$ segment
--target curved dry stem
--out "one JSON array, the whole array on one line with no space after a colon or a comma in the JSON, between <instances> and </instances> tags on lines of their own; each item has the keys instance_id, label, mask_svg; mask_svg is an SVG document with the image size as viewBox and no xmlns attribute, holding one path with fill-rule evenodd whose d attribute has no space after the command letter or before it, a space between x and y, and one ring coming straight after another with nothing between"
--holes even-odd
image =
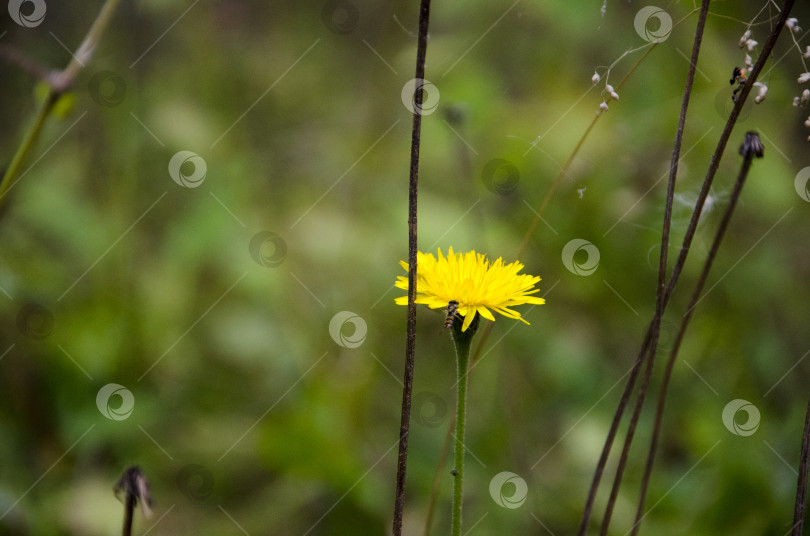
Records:
<instances>
[{"instance_id":1,"label":"curved dry stem","mask_svg":"<svg viewBox=\"0 0 810 536\"><path fill-rule=\"evenodd\" d=\"M602 535L606 534L608 529L628 458L635 431L651 380L662 319L665 305L664 294L666 283L667 254L669 246L669 239L674 191L687 113L692 91L700 49L709 7L710 0L703 0L696 28L690 64L687 75L670 167L662 231L655 313L650 327L649 348L646 358L647 362L634 409L628 428L602 524Z\"/></svg>"},{"instance_id":2,"label":"curved dry stem","mask_svg":"<svg viewBox=\"0 0 810 536\"><path fill-rule=\"evenodd\" d=\"M663 294L663 312L677 283L686 260L706 198L709 192L731 133L756 79L762 70L783 26L794 0L787 0L784 8L749 76L748 82L744 85L727 121L711 160L677 259ZM585 534L598 487L617 430L638 375L640 365L648 353L653 355L656 348L652 345L653 323L651 323L636 359L606 439L589 493L579 532L580 536Z\"/></svg>"},{"instance_id":3,"label":"curved dry stem","mask_svg":"<svg viewBox=\"0 0 810 536\"><path fill-rule=\"evenodd\" d=\"M710 270L723 239L736 206L749 171L754 156L761 157L762 153L751 150L748 137L755 137L758 144L759 139L756 133L747 133L746 141L741 149L744 159L727 208L723 216L705 263L695 288L688 308L675 339L666 367L659 396L653 433L646 463L636 515L632 531L633 536L637 534L644 516L643 511L649 482L655 458L669 383L680 346L694 310L700 298Z\"/></svg>"}]
</instances>

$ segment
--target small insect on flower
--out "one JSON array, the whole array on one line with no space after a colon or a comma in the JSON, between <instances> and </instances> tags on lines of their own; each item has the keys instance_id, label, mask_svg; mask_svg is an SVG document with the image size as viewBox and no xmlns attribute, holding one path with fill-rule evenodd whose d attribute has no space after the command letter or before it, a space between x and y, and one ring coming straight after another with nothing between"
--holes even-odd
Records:
<instances>
[{"instance_id":1,"label":"small insect on flower","mask_svg":"<svg viewBox=\"0 0 810 536\"><path fill-rule=\"evenodd\" d=\"M747 74L746 69L735 66L733 70L732 77L730 80L730 85L732 85L736 82L738 85L733 92L732 99L735 103L737 99L737 94L741 91L747 81Z\"/></svg>"},{"instance_id":2,"label":"small insect on flower","mask_svg":"<svg viewBox=\"0 0 810 536\"><path fill-rule=\"evenodd\" d=\"M459 302L455 300L451 300L447 306L447 312L444 325L445 329L453 327L454 320L459 306Z\"/></svg>"}]
</instances>

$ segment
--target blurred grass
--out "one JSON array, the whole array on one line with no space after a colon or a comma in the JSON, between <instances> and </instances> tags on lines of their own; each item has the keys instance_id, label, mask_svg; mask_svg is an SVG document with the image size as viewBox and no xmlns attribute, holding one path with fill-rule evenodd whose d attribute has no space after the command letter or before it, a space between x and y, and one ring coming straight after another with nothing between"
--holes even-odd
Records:
<instances>
[{"instance_id":1,"label":"blurred grass","mask_svg":"<svg viewBox=\"0 0 810 536\"><path fill-rule=\"evenodd\" d=\"M390 530L406 309L394 306L392 284L407 253L406 209L410 116L400 99L401 87L412 77L416 12L409 2L356 2L358 25L347 34L335 33L323 20L327 2L274 5L258 2L126 2L77 85L74 115L48 124L26 174L5 201L0 222L1 352L0 374L0 532L7 534L111 534L119 530L121 507L110 491L124 467L137 462L151 479L157 517L135 523L152 534L221 534L240 526L250 534L371 534ZM539 519L557 535L573 532L626 373L652 314L664 182L643 195L667 170L694 21L681 25L629 79L565 176L523 258L527 273L539 273L549 303L526 312L531 328L499 319L471 379L465 524L475 534L536 533ZM784 534L790 523L808 371L805 361L808 205L794 192L793 178L809 161L803 111L790 106L801 64L784 36L766 79L771 92L736 129L715 183L716 205L701 224L682 283L666 319L675 330L739 164L736 149L746 128L762 133L767 158L756 162L708 285L717 284L700 305L675 369L661 445L642 531L650 534ZM602 100L590 82L591 73L642 42L633 29L636 5L610 4L603 19L597 5L479 3L434 5L426 73L441 94L437 112L424 118L419 204L420 249L475 249L510 261L549 186ZM415 393L434 393L447 404L447 414L412 426L405 533L420 534L430 486L453 403L453 364L440 313L419 308ZM736 43L745 26L729 18L711 17L689 115L677 190L686 199L698 189L725 118L716 110L730 100L729 73L744 58ZM57 69L70 58L49 32L75 47L102 3L49 5L45 22L32 29L2 18L2 41ZM12 66L1 64L0 166L7 164L34 109L33 80ZM652 412L646 411L615 517L617 531L631 523ZM528 501L516 511L499 507L489 498L489 479L505 469L521 475L529 485ZM752 401L763 414L760 429L751 437L732 436L719 418L726 403L737 397ZM602 258L596 274L584 278L566 271L559 255L573 237L596 243ZM202 155L209 171L201 187L184 190L170 179L167 162L181 149ZM125 421L106 420L95 405L96 392L110 382L132 390L136 409ZM340 311L354 311L367 323L367 339L357 348L340 347L329 335L329 320ZM263 267L249 255L250 240L261 231L277 232L286 242L288 254L277 268ZM517 189L507 196L490 192L480 176L487 163L500 157L519 170ZM127 90L120 105L101 107L88 90L92 74L107 70L122 78ZM19 311L38 302L54 315L48 337L33 341L18 326ZM745 21L761 4L717 2L712 12ZM443 534L449 518L450 478L445 477L432 534ZM609 80L618 82L637 55L618 64ZM673 245L686 228L679 219L677 206ZM665 7L678 20L687 7ZM806 5L795 14L806 26Z\"/></svg>"}]
</instances>

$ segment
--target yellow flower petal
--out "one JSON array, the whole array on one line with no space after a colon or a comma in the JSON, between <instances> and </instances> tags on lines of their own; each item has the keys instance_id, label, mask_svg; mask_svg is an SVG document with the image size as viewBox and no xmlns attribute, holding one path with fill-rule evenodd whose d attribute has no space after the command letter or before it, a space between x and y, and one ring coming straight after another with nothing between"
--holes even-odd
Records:
<instances>
[{"instance_id":1,"label":"yellow flower petal","mask_svg":"<svg viewBox=\"0 0 810 536\"><path fill-rule=\"evenodd\" d=\"M506 317L520 320L528 324L517 311L509 309L513 306L525 304L543 304L546 300L532 295L540 291L533 286L540 281L540 277L518 273L525 267L520 262L504 263L501 257L490 263L483 254L472 251L456 254L451 247L445 257L439 248L436 258L433 254L417 253L416 303L425 304L433 309L446 308L450 301L458 301L458 314L464 316L463 331L468 328L477 313L485 318L494 321L493 311ZM394 286L408 291L408 277L398 276ZM407 296L395 298L395 304L407 306ZM409 268L408 263L400 262L405 271Z\"/></svg>"}]
</instances>

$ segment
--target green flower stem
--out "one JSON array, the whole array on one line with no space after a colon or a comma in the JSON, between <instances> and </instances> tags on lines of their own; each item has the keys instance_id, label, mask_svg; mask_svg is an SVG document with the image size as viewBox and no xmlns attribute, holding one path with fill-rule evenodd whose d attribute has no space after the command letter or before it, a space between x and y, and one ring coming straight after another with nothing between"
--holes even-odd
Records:
<instances>
[{"instance_id":1,"label":"green flower stem","mask_svg":"<svg viewBox=\"0 0 810 536\"><path fill-rule=\"evenodd\" d=\"M452 335L455 346L457 361L457 400L456 417L454 483L451 536L461 536L461 525L463 494L464 450L464 444L466 413L466 400L468 377L467 373L472 339L477 330L479 322L479 315L476 315L467 330L462 332L461 328L463 323L461 319L456 319L453 325Z\"/></svg>"},{"instance_id":2,"label":"green flower stem","mask_svg":"<svg viewBox=\"0 0 810 536\"><path fill-rule=\"evenodd\" d=\"M90 60L99 41L108 26L110 20L120 0L107 0L99 13L90 29L68 65L64 70L50 74L46 81L49 85L49 93L40 106L34 121L14 155L11 162L5 172L0 172L0 204L4 201L7 193L19 178L22 166L40 135L46 121L59 97L71 89L76 77Z\"/></svg>"}]
</instances>

